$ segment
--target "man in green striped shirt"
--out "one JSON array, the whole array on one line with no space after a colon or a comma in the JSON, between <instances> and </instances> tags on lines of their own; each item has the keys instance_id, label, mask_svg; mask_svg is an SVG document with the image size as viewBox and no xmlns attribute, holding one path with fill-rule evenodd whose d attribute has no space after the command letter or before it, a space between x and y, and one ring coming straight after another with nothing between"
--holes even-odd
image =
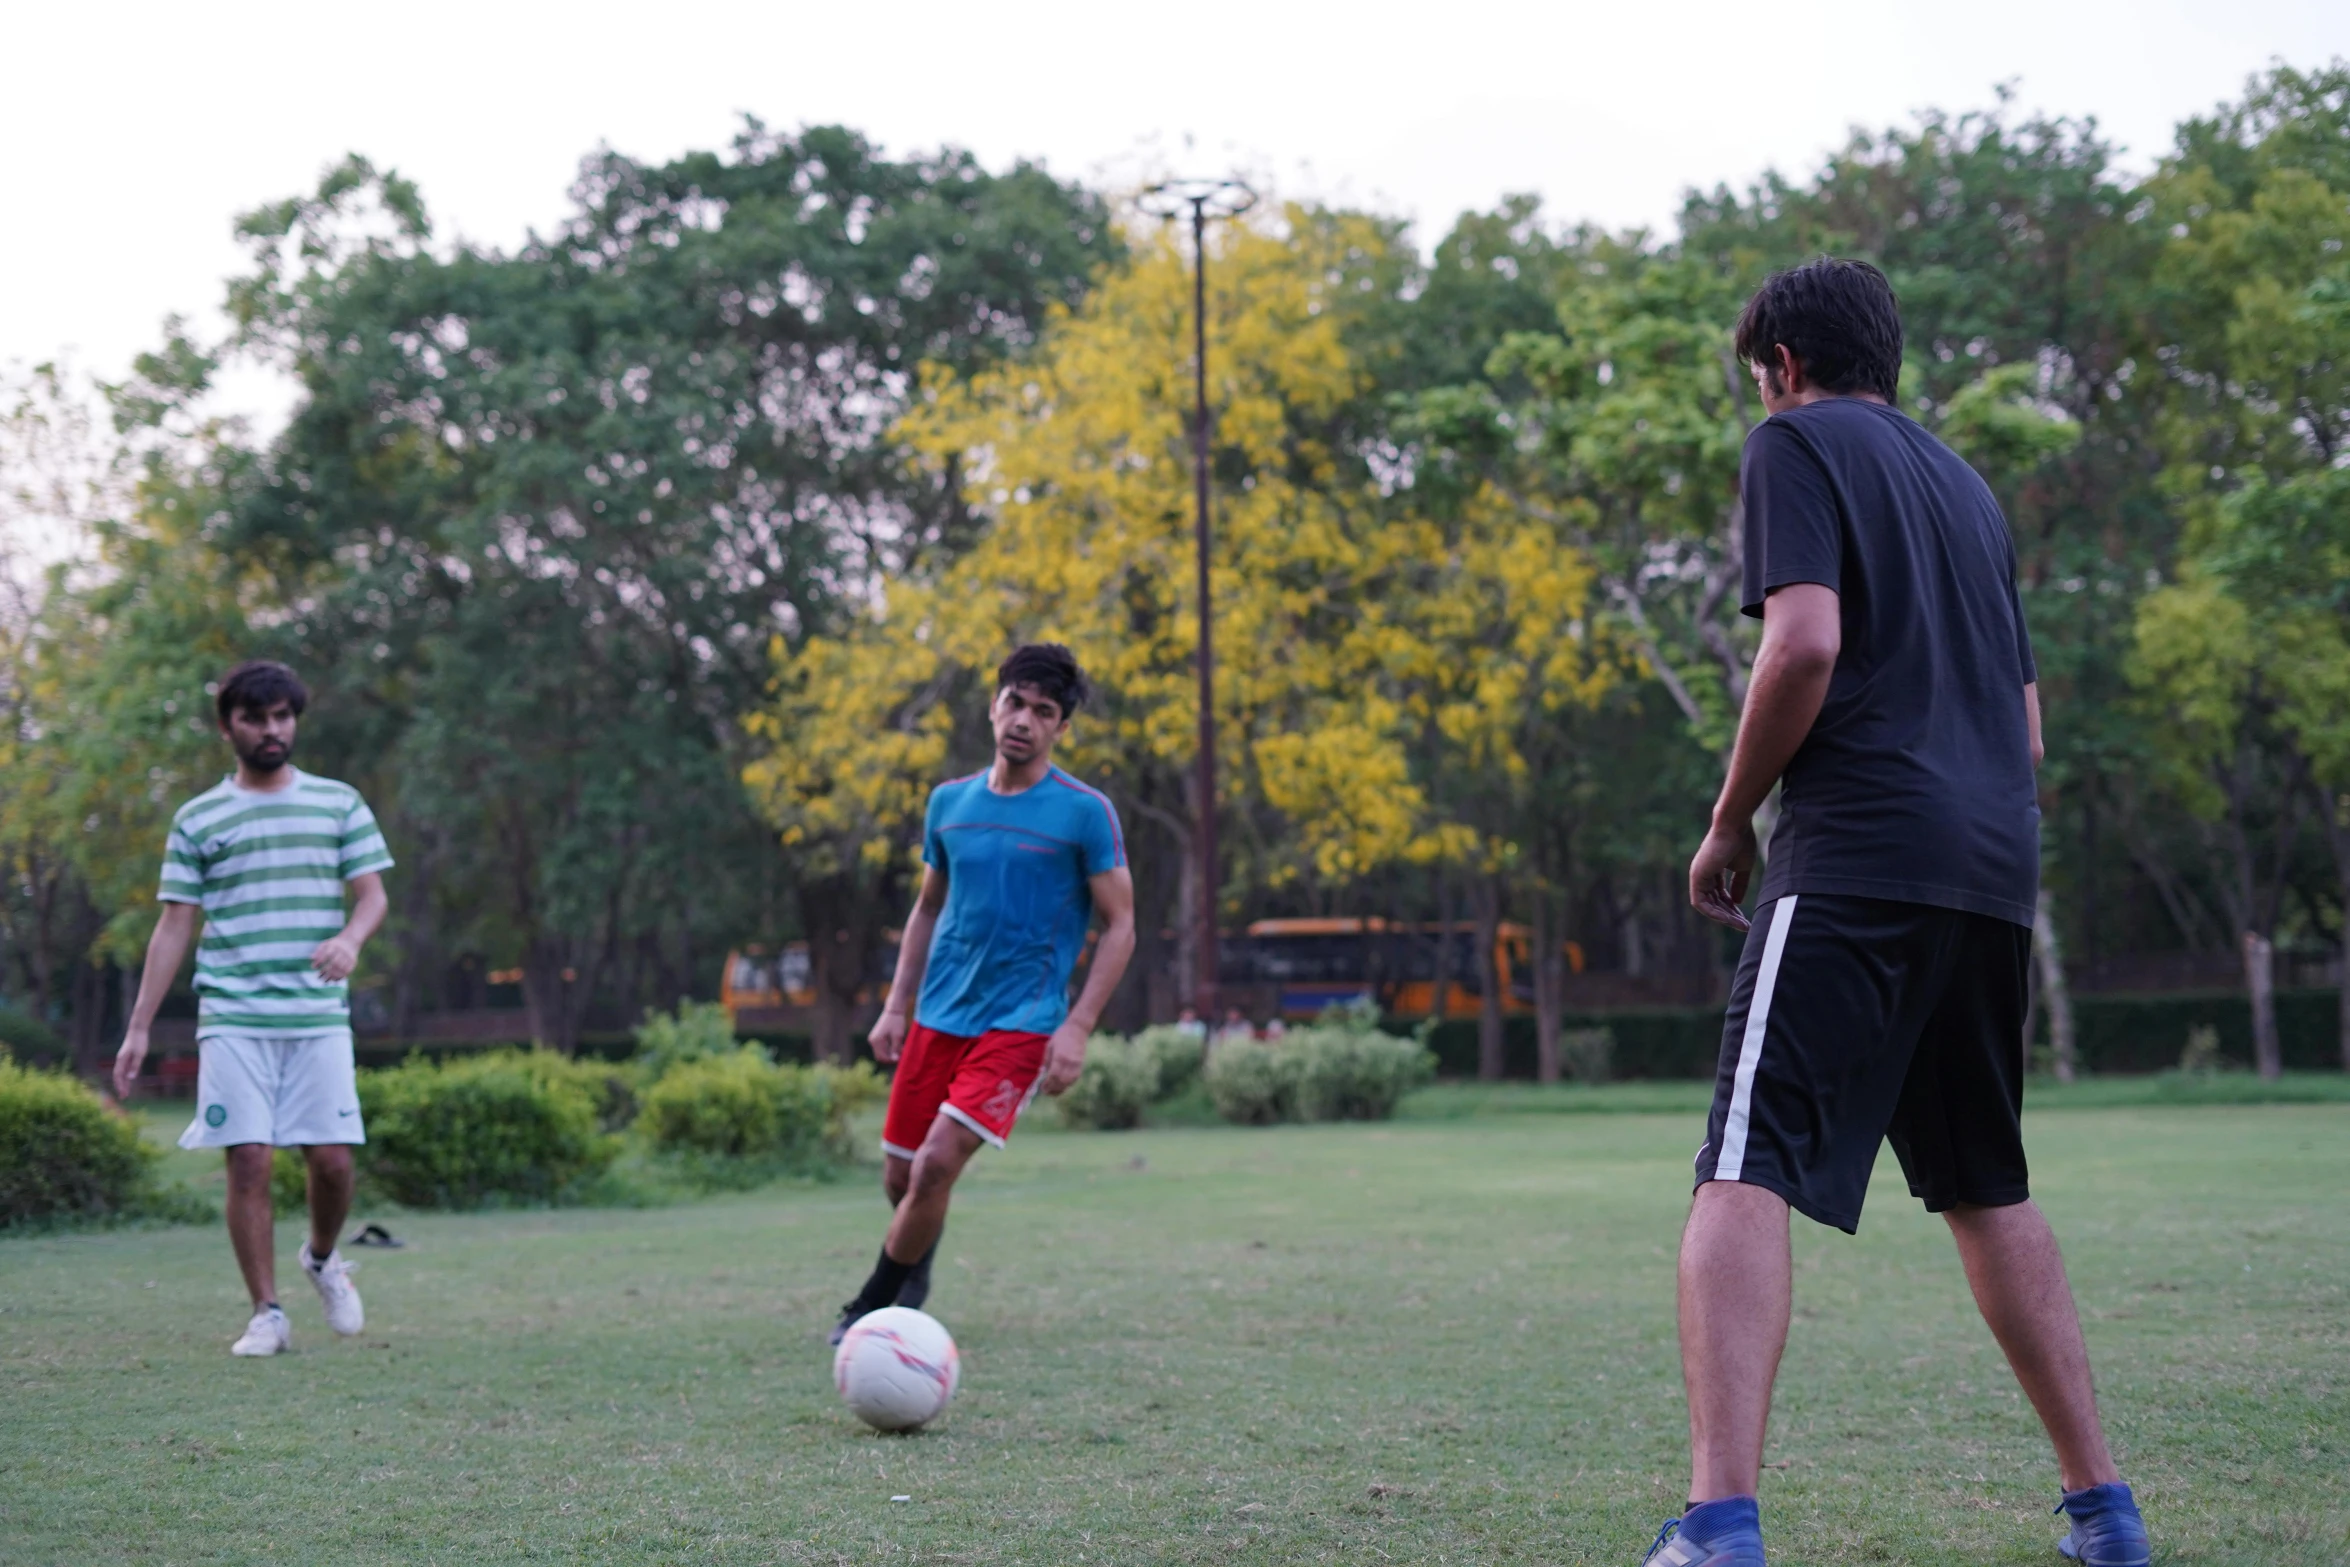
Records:
<instances>
[{"instance_id":1,"label":"man in green striped shirt","mask_svg":"<svg viewBox=\"0 0 2350 1567\"><path fill-rule=\"evenodd\" d=\"M271 1167L275 1147L305 1149L311 1234L298 1255L336 1333L356 1334L365 1324L361 1303L335 1242L350 1208L353 1166L350 1146L365 1141L356 1090L346 982L388 907L380 873L393 863L374 817L355 789L293 768L290 755L308 692L285 665L253 660L228 674L217 693L219 728L238 758L235 772L179 809L171 826L158 895L162 907L114 1074L118 1093L127 1094L148 1053L151 1024L199 930L195 983L199 996L198 1114L179 1141L186 1148L221 1147L227 1156L229 1232L254 1307L233 1354L270 1356L290 1347L290 1331L275 1288Z\"/></svg>"}]
</instances>

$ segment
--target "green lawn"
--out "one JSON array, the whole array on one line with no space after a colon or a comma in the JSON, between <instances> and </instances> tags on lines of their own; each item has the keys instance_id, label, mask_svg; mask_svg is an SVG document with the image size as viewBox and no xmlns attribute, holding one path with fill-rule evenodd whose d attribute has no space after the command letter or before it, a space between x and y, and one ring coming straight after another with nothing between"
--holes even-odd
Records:
<instances>
[{"instance_id":1,"label":"green lawn","mask_svg":"<svg viewBox=\"0 0 2350 1567\"><path fill-rule=\"evenodd\" d=\"M13 1562L1631 1562L1682 1493L1684 1429L1672 1321L1672 1258L1703 1094L1634 1084L1622 1090L1434 1091L1389 1126L1066 1134L1048 1117L979 1167L959 1200L933 1303L966 1356L962 1396L932 1433L879 1438L838 1409L819 1332L871 1259L883 1210L869 1180L787 1188L666 1209L392 1218L410 1248L366 1257L367 1334L332 1342L312 1298L289 1299L299 1354L261 1363L226 1356L244 1304L216 1229L127 1231L0 1242L0 1560ZM2338 1104L2076 1109L2052 1092L2028 1118L2043 1199L2067 1242L2117 1443L2169 1563L2350 1561L2350 1109ZM2054 1475L2042 1438L1972 1310L1946 1238L1909 1204L1888 1159L1860 1238L1798 1228L1798 1307L1762 1498L1777 1560L2055 1564Z\"/></svg>"}]
</instances>

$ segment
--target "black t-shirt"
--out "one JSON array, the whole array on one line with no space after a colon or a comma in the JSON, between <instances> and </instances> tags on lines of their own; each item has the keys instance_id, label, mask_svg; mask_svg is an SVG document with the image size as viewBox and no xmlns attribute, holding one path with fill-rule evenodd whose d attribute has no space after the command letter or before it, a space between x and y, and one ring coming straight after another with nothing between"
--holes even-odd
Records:
<instances>
[{"instance_id":1,"label":"black t-shirt","mask_svg":"<svg viewBox=\"0 0 2350 1567\"><path fill-rule=\"evenodd\" d=\"M2037 676L2015 584L2015 556L2007 526L1988 487L1963 460L1906 416L1884 404L1837 396L1773 416L1750 433L1740 474L1745 534L1743 610L1759 618L1768 592L1791 583L1822 583L1840 594L1842 645L1821 714L1784 773L1781 814L1767 856L1760 898L1817 891L1929 904L2033 923L2038 881L2038 816L2023 687Z\"/></svg>"}]
</instances>

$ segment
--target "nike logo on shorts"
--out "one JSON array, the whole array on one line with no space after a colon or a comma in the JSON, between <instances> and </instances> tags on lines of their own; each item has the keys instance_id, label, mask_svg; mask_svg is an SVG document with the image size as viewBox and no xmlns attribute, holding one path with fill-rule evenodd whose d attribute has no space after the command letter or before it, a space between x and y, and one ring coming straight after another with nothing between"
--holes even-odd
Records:
<instances>
[{"instance_id":1,"label":"nike logo on shorts","mask_svg":"<svg viewBox=\"0 0 2350 1567\"><path fill-rule=\"evenodd\" d=\"M337 1112L338 1117L348 1117L357 1113L356 1107L346 1109L342 1109Z\"/></svg>"}]
</instances>

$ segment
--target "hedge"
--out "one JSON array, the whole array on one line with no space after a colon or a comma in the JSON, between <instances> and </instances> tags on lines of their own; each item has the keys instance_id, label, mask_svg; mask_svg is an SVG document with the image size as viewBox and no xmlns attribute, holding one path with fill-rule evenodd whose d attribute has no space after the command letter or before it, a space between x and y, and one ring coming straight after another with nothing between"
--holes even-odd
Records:
<instances>
[{"instance_id":1,"label":"hedge","mask_svg":"<svg viewBox=\"0 0 2350 1567\"><path fill-rule=\"evenodd\" d=\"M131 1118L106 1106L95 1092L64 1072L29 1069L0 1060L0 1232L54 1223L143 1217L198 1222L217 1214L182 1188L162 1184L156 1177L161 1151L146 1143Z\"/></svg>"},{"instance_id":2,"label":"hedge","mask_svg":"<svg viewBox=\"0 0 2350 1567\"><path fill-rule=\"evenodd\" d=\"M2191 1026L2208 1025L2217 1031L2223 1061L2248 1067L2253 1059L2248 999L2233 991L2149 995L2093 994L2074 996L2077 1045L2082 1069L2091 1073L2149 1073L2177 1066ZM1569 1013L1562 1018L1565 1029L1606 1027L1614 1037L1612 1075L1618 1079L1707 1078L1716 1070L1725 1013L1719 1008L1641 1008ZM2279 991L2277 1004L2282 1063L2290 1071L2340 1068L2338 993L2330 987ZM1444 1078L1475 1078L1478 1071L1477 1020L1449 1019L1432 1030L1428 1042ZM1531 1080L1536 1076L1535 1019L1521 1014L1504 1019L1504 1076ZM1410 1032L1410 1024L1389 1020L1390 1032ZM2047 1023L2042 1015L2038 1036L2045 1043Z\"/></svg>"},{"instance_id":3,"label":"hedge","mask_svg":"<svg viewBox=\"0 0 2350 1567\"><path fill-rule=\"evenodd\" d=\"M357 1151L361 1176L406 1206L463 1209L503 1203L561 1201L610 1166L621 1143L602 1126L611 1089L609 1069L543 1052L499 1051L466 1059L437 1062L420 1057L394 1069L365 1072L358 1080L368 1139Z\"/></svg>"}]
</instances>

